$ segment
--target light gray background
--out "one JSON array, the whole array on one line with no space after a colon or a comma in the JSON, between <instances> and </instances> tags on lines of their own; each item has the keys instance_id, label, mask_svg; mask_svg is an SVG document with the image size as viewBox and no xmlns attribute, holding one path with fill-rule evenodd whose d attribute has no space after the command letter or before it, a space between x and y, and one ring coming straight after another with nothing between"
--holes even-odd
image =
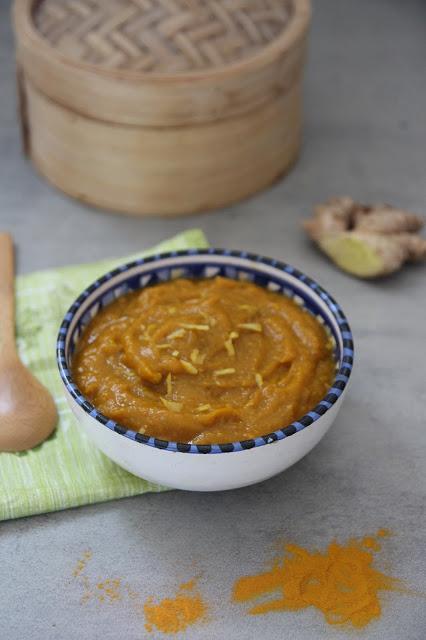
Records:
<instances>
[{"instance_id":1,"label":"light gray background","mask_svg":"<svg viewBox=\"0 0 426 640\"><path fill-rule=\"evenodd\" d=\"M390 279L375 283L358 282L337 271L309 245L300 230L300 219L309 214L312 204L334 194L349 194L365 201L383 200L420 211L426 210L426 3L422 0L316 0L305 92L305 146L299 163L287 180L247 202L220 212L175 220L135 219L97 212L61 196L39 178L21 154L15 112L13 49L7 1L0 2L0 227L13 232L18 249L18 268L20 272L135 252L188 227L203 227L212 244L252 250L289 261L319 280L342 304L354 328L357 351L356 371L344 408L331 431L311 454L284 474L258 486L232 492L206 495L177 492L140 497L1 524L0 529L0 637L5 640L71 640L75 638L140 640L147 637L142 620L129 605L80 604L81 589L71 578L71 571L83 549L92 547L91 579L121 576L143 595L170 595L178 582L202 570L201 588L211 606L211 623L184 634L188 639L265 640L304 640L360 638L395 640L423 640L426 636L426 599L393 594L383 596L383 617L359 634L325 626L321 613L312 610L253 618L244 614L245 607L230 606L228 597L235 577L262 569L277 538L323 548L334 536L341 540L387 527L395 532L378 558L378 566L405 580L410 587L426 593L425 468L426 440L425 407L426 269L411 267Z\"/></svg>"}]
</instances>

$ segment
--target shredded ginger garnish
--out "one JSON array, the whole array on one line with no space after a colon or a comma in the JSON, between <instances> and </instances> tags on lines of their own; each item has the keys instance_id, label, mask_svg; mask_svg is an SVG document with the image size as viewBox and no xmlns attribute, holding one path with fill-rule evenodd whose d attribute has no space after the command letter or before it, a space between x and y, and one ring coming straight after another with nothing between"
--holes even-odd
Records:
<instances>
[{"instance_id":1,"label":"shredded ginger garnish","mask_svg":"<svg viewBox=\"0 0 426 640\"><path fill-rule=\"evenodd\" d=\"M219 376L230 375L235 373L235 368L227 368L223 369L217 370L214 371L214 375Z\"/></svg>"},{"instance_id":2,"label":"shredded ginger garnish","mask_svg":"<svg viewBox=\"0 0 426 640\"><path fill-rule=\"evenodd\" d=\"M212 408L210 404L202 404L204 405L199 405L196 409L197 412L201 412L210 411Z\"/></svg>"},{"instance_id":3,"label":"shredded ginger garnish","mask_svg":"<svg viewBox=\"0 0 426 640\"><path fill-rule=\"evenodd\" d=\"M184 337L185 333L185 330L182 328L178 328L180 329L177 329L167 336L166 340L171 340Z\"/></svg>"},{"instance_id":4,"label":"shredded ginger garnish","mask_svg":"<svg viewBox=\"0 0 426 640\"><path fill-rule=\"evenodd\" d=\"M255 380L258 387L261 388L263 384L263 378L261 374L260 373L256 373L255 376Z\"/></svg>"},{"instance_id":5,"label":"shredded ginger garnish","mask_svg":"<svg viewBox=\"0 0 426 640\"><path fill-rule=\"evenodd\" d=\"M181 326L182 328L190 330L205 331L206 331L210 330L210 326L205 324L192 324L182 323Z\"/></svg>"},{"instance_id":6,"label":"shredded ginger garnish","mask_svg":"<svg viewBox=\"0 0 426 640\"><path fill-rule=\"evenodd\" d=\"M180 359L180 363L187 373L194 375L198 374L198 369L191 363L187 361Z\"/></svg>"},{"instance_id":7,"label":"shredded ginger garnish","mask_svg":"<svg viewBox=\"0 0 426 640\"><path fill-rule=\"evenodd\" d=\"M258 332L262 332L262 325L259 323L242 323L237 326L240 328L245 329L251 331Z\"/></svg>"},{"instance_id":8,"label":"shredded ginger garnish","mask_svg":"<svg viewBox=\"0 0 426 640\"><path fill-rule=\"evenodd\" d=\"M160 397L160 399L164 406L171 411L178 413L182 411L183 405L182 403L168 400L162 397Z\"/></svg>"}]
</instances>

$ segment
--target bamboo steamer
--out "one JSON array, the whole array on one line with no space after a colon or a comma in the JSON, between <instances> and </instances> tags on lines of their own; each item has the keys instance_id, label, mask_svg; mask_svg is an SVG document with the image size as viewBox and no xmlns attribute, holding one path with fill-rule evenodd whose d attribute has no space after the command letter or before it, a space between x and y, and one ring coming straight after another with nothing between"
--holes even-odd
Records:
<instances>
[{"instance_id":1,"label":"bamboo steamer","mask_svg":"<svg viewBox=\"0 0 426 640\"><path fill-rule=\"evenodd\" d=\"M309 0L15 0L14 9L21 122L25 149L40 173L65 193L98 207L134 214L177 215L215 208L240 200L272 183L290 168L299 152L301 128L301 82L310 12Z\"/></svg>"}]
</instances>

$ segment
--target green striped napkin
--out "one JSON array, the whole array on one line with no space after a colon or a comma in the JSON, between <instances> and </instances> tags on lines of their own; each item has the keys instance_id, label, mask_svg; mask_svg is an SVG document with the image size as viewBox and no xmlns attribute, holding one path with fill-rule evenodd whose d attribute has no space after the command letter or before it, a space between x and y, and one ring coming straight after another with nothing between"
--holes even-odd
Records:
<instances>
[{"instance_id":1,"label":"green striped napkin","mask_svg":"<svg viewBox=\"0 0 426 640\"><path fill-rule=\"evenodd\" d=\"M206 238L201 230L189 230L137 256L48 270L21 276L16 279L16 328L18 349L22 360L51 392L55 399L59 415L58 428L47 441L30 451L12 454L0 453L0 520L14 518L57 510L149 492L160 492L165 488L140 479L123 470L97 450L82 433L66 403L55 359L55 345L58 328L66 310L81 291L104 272L127 260L157 252L207 246Z\"/></svg>"}]
</instances>

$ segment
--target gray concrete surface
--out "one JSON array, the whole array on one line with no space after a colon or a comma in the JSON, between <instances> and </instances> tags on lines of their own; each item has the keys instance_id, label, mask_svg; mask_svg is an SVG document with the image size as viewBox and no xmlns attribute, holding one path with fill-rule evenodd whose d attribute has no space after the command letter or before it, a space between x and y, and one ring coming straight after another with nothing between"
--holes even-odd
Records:
<instances>
[{"instance_id":1,"label":"gray concrete surface","mask_svg":"<svg viewBox=\"0 0 426 640\"><path fill-rule=\"evenodd\" d=\"M181 636L189 639L264 640L304 640L360 638L371 640L423 640L426 636L426 599L396 593L382 597L383 616L360 633L327 626L319 612L310 609L302 612L253 617L245 615L245 607L229 605L229 595L235 577L262 569L278 538L322 549L334 536L341 540L387 527L394 531L377 560L378 566L407 582L415 590L426 592L426 523L425 510L426 400L425 381L426 303L425 268L408 268L394 278L378 283L358 282L338 272L307 243L298 225L313 203L335 193L347 193L364 200L384 200L421 211L426 209L426 88L424 71L426 58L426 3L422 0L316 0L306 81L305 146L300 162L287 179L269 191L225 211L170 221L154 219L139 220L93 211L60 195L39 178L21 155L15 113L13 51L6 0L0 7L0 226L14 233L19 252L18 267L21 272L137 251L185 228L201 226L215 245L250 249L291 262L315 277L339 299L355 328L357 365L346 404L332 430L309 456L284 474L258 486L227 493L202 495L180 492L146 496L0 524L0 639L5 640L143 639L161 637L144 632L143 619L129 603L79 603L83 591L70 575L83 549L92 547L91 580L119 576L141 594L170 595L178 582L202 571L201 588L211 606L210 622Z\"/></svg>"}]
</instances>

